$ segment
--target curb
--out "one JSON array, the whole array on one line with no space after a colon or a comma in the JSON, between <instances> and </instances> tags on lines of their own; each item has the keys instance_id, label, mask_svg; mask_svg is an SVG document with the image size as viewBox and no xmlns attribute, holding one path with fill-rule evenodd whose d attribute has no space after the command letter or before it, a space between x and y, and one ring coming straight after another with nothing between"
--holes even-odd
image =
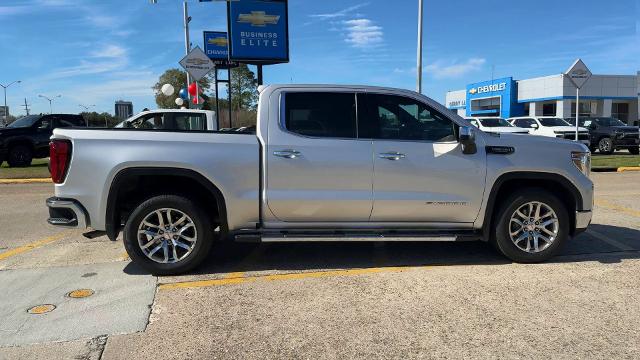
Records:
<instances>
[{"instance_id":1,"label":"curb","mask_svg":"<svg viewBox=\"0 0 640 360\"><path fill-rule=\"evenodd\" d=\"M42 183L52 183L52 182L51 178L32 178L28 179L0 179L0 184L23 184Z\"/></svg>"},{"instance_id":2,"label":"curb","mask_svg":"<svg viewBox=\"0 0 640 360\"><path fill-rule=\"evenodd\" d=\"M619 167L617 170L617 172L634 171L640 171L640 166L635 166L637 167Z\"/></svg>"}]
</instances>

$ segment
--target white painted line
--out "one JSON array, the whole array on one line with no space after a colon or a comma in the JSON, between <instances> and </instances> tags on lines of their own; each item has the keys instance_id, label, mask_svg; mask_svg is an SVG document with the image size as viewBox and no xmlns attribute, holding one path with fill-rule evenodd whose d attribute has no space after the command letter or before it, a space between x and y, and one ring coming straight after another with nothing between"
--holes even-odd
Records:
<instances>
[{"instance_id":1,"label":"white painted line","mask_svg":"<svg viewBox=\"0 0 640 360\"><path fill-rule=\"evenodd\" d=\"M601 233L588 228L587 233L590 235L620 250L625 251L632 251L637 250L627 245L616 240L612 239Z\"/></svg>"}]
</instances>

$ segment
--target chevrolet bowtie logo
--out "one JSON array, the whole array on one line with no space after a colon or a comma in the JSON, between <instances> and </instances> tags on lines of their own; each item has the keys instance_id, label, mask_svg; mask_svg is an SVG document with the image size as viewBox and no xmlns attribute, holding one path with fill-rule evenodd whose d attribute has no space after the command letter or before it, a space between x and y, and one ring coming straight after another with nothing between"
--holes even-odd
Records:
<instances>
[{"instance_id":1,"label":"chevrolet bowtie logo","mask_svg":"<svg viewBox=\"0 0 640 360\"><path fill-rule=\"evenodd\" d=\"M469 91L470 95L471 93L472 95L477 93L477 89L475 88L471 88Z\"/></svg>"},{"instance_id":2,"label":"chevrolet bowtie logo","mask_svg":"<svg viewBox=\"0 0 640 360\"><path fill-rule=\"evenodd\" d=\"M258 27L264 27L268 24L275 25L278 23L280 16L278 15L268 15L263 11L251 11L251 14L239 14L238 19L238 23L249 23L253 26Z\"/></svg>"},{"instance_id":3,"label":"chevrolet bowtie logo","mask_svg":"<svg viewBox=\"0 0 640 360\"><path fill-rule=\"evenodd\" d=\"M199 66L209 63L209 61L202 59L193 58L191 59L187 59L186 62L188 65Z\"/></svg>"},{"instance_id":4,"label":"chevrolet bowtie logo","mask_svg":"<svg viewBox=\"0 0 640 360\"><path fill-rule=\"evenodd\" d=\"M213 38L208 40L208 43L211 44L222 47L227 46L228 42L226 38L222 37L217 37L219 38Z\"/></svg>"}]
</instances>

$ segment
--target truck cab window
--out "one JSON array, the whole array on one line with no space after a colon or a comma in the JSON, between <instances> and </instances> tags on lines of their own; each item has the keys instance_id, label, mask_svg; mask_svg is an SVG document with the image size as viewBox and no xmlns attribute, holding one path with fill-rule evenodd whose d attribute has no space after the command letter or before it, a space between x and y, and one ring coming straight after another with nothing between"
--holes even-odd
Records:
<instances>
[{"instance_id":1,"label":"truck cab window","mask_svg":"<svg viewBox=\"0 0 640 360\"><path fill-rule=\"evenodd\" d=\"M456 141L453 121L424 104L410 98L392 95L379 95L375 94L365 96L368 109L363 126L368 129L363 132L361 137L370 137L376 139L429 141L436 142Z\"/></svg>"},{"instance_id":2,"label":"truck cab window","mask_svg":"<svg viewBox=\"0 0 640 360\"><path fill-rule=\"evenodd\" d=\"M354 93L297 92L285 93L284 126L288 131L302 135L317 137L350 138L356 138L356 106Z\"/></svg>"}]
</instances>

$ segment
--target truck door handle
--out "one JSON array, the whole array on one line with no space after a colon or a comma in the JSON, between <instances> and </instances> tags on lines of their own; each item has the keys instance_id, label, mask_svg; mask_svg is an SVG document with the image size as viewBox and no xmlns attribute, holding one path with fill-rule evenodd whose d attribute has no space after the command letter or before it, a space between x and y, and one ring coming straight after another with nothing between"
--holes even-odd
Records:
<instances>
[{"instance_id":1,"label":"truck door handle","mask_svg":"<svg viewBox=\"0 0 640 360\"><path fill-rule=\"evenodd\" d=\"M293 159L297 158L301 156L301 152L291 149L285 149L287 150L275 151L274 150L273 155L280 157L289 159Z\"/></svg>"},{"instance_id":2,"label":"truck door handle","mask_svg":"<svg viewBox=\"0 0 640 360\"><path fill-rule=\"evenodd\" d=\"M383 159L392 160L398 160L403 159L407 156L406 155L398 152L388 152L386 153L381 153L379 154L379 158Z\"/></svg>"}]
</instances>

